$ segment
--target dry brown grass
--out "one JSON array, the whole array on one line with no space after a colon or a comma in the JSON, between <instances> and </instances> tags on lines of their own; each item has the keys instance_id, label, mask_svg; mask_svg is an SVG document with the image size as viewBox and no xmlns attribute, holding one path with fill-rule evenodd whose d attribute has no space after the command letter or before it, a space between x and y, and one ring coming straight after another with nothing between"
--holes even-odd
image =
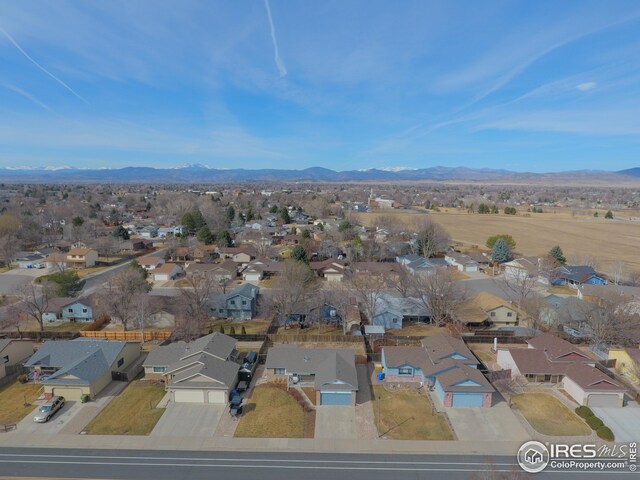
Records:
<instances>
[{"instance_id":1,"label":"dry brown grass","mask_svg":"<svg viewBox=\"0 0 640 480\"><path fill-rule=\"evenodd\" d=\"M33 402L38 398L38 393L43 387L39 384L23 384L15 381L0 389L0 424L14 424L21 420L34 410ZM24 406L26 399L27 407Z\"/></svg>"},{"instance_id":2,"label":"dry brown grass","mask_svg":"<svg viewBox=\"0 0 640 480\"><path fill-rule=\"evenodd\" d=\"M344 334L342 326L328 325L317 324L305 329L291 328L286 329L282 326L279 330L278 333L289 335L297 335L295 334L304 335L342 335Z\"/></svg>"},{"instance_id":3,"label":"dry brown grass","mask_svg":"<svg viewBox=\"0 0 640 480\"><path fill-rule=\"evenodd\" d=\"M592 432L588 425L567 408L557 399L546 393L527 393L525 394L513 395L511 398L514 406L519 409L534 429L540 433L552 436L581 436L588 435Z\"/></svg>"},{"instance_id":4,"label":"dry brown grass","mask_svg":"<svg viewBox=\"0 0 640 480\"><path fill-rule=\"evenodd\" d=\"M426 397L412 390L404 389L394 393L390 393L381 385L373 386L374 394L374 411L376 426L378 421L378 397L380 397L380 433L386 437L401 440L453 440L453 435L444 416L440 414L433 414L431 404Z\"/></svg>"},{"instance_id":5,"label":"dry brown grass","mask_svg":"<svg viewBox=\"0 0 640 480\"><path fill-rule=\"evenodd\" d=\"M247 321L238 321L220 319L216 320L212 320L206 323L205 329L207 334L210 329L213 332L219 332L221 325L224 329L224 333L229 334L232 326L234 329L236 334L241 334L244 325L247 336L248 335L254 335L265 334L271 322L271 319L255 319Z\"/></svg>"},{"instance_id":6,"label":"dry brown grass","mask_svg":"<svg viewBox=\"0 0 640 480\"><path fill-rule=\"evenodd\" d=\"M443 212L436 212L426 215L413 212L402 211L392 214L407 226L415 225L418 218L426 217L442 225L449 233L454 241L473 245L484 246L487 238L493 235L503 233L512 235L517 244L517 251L524 255L544 255L553 245L560 245L569 259L585 256L595 256L601 263L601 268L605 271L611 263L621 260L627 263L630 270L640 270L640 257L637 253L637 240L640 236L640 222L608 220L586 216L573 216L568 212L533 214L529 217L518 215L482 215L443 209ZM354 218L366 225L372 225L380 214L372 213L354 214Z\"/></svg>"},{"instance_id":7,"label":"dry brown grass","mask_svg":"<svg viewBox=\"0 0 640 480\"><path fill-rule=\"evenodd\" d=\"M392 335L403 336L413 336L422 337L435 335L441 333L447 333L447 329L442 327L438 327L434 325L422 323L406 323L402 329L392 329L387 332Z\"/></svg>"},{"instance_id":8,"label":"dry brown grass","mask_svg":"<svg viewBox=\"0 0 640 480\"><path fill-rule=\"evenodd\" d=\"M305 438L305 413L297 401L282 388L268 385L262 385L255 388L249 400L244 407L244 412L236 429L235 437L284 438Z\"/></svg>"}]
</instances>

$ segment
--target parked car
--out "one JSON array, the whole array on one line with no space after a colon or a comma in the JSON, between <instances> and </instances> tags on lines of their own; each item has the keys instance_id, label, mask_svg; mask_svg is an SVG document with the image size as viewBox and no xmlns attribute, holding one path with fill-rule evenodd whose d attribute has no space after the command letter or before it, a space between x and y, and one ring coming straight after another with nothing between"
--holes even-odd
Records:
<instances>
[{"instance_id":1,"label":"parked car","mask_svg":"<svg viewBox=\"0 0 640 480\"><path fill-rule=\"evenodd\" d=\"M40 423L44 423L50 420L56 412L63 408L65 401L64 397L60 396L53 397L41 406L34 417L34 421Z\"/></svg>"}]
</instances>

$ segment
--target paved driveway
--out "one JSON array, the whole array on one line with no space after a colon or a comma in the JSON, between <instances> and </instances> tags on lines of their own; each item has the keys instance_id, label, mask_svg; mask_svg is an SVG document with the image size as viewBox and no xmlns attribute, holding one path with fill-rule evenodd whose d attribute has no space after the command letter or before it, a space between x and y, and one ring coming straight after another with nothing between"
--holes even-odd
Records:
<instances>
[{"instance_id":1,"label":"paved driveway","mask_svg":"<svg viewBox=\"0 0 640 480\"><path fill-rule=\"evenodd\" d=\"M488 441L507 441L522 442L530 438L524 427L505 402L501 401L490 408L472 407L456 407L446 408L446 412L459 440Z\"/></svg>"},{"instance_id":2,"label":"paved driveway","mask_svg":"<svg viewBox=\"0 0 640 480\"><path fill-rule=\"evenodd\" d=\"M18 423L15 433L25 434L34 433L42 435L55 434L60 433L70 421L78 415L86 405L76 401L66 401L64 407L56 413L50 421L45 423L37 423L32 420L40 404L26 417Z\"/></svg>"},{"instance_id":3,"label":"paved driveway","mask_svg":"<svg viewBox=\"0 0 640 480\"><path fill-rule=\"evenodd\" d=\"M640 440L640 408L636 407L612 408L596 407L592 407L593 412L611 429L615 436L616 442L627 442Z\"/></svg>"},{"instance_id":4,"label":"paved driveway","mask_svg":"<svg viewBox=\"0 0 640 480\"><path fill-rule=\"evenodd\" d=\"M315 438L350 439L357 439L356 426L356 415L354 406L316 406Z\"/></svg>"},{"instance_id":5,"label":"paved driveway","mask_svg":"<svg viewBox=\"0 0 640 480\"><path fill-rule=\"evenodd\" d=\"M226 405L204 405L173 403L169 403L166 410L152 431L150 436L197 437L213 437L219 421L223 414L228 414Z\"/></svg>"}]
</instances>

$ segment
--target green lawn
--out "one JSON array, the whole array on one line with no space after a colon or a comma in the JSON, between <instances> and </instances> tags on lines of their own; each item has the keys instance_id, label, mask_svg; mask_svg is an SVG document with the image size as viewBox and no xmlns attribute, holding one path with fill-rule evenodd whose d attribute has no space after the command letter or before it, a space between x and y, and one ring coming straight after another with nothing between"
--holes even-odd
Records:
<instances>
[{"instance_id":1,"label":"green lawn","mask_svg":"<svg viewBox=\"0 0 640 480\"><path fill-rule=\"evenodd\" d=\"M85 429L87 433L99 435L148 435L153 429L165 410L163 409L155 408L165 394L165 387L161 384L144 384L137 380L127 386L123 392L109 403L106 407Z\"/></svg>"},{"instance_id":2,"label":"green lawn","mask_svg":"<svg viewBox=\"0 0 640 480\"><path fill-rule=\"evenodd\" d=\"M445 416L441 414L433 414L429 399L412 390L406 389L394 393L388 392L382 385L377 385L372 387L374 392L373 406L376 425L378 424L378 398L379 396L380 424L380 434L386 437L401 440L453 440L453 435L449 427Z\"/></svg>"},{"instance_id":3,"label":"green lawn","mask_svg":"<svg viewBox=\"0 0 640 480\"><path fill-rule=\"evenodd\" d=\"M285 438L304 438L305 413L296 400L283 389L274 386L264 385L255 388L251 397L244 407L244 413L240 420L235 432L236 437Z\"/></svg>"},{"instance_id":4,"label":"green lawn","mask_svg":"<svg viewBox=\"0 0 640 480\"><path fill-rule=\"evenodd\" d=\"M581 419L566 407L557 399L550 395L545 393L529 393L511 396L511 400L513 404L525 417L534 429L540 433L551 436L578 436L589 435L591 431L590 427Z\"/></svg>"},{"instance_id":5,"label":"green lawn","mask_svg":"<svg viewBox=\"0 0 640 480\"><path fill-rule=\"evenodd\" d=\"M35 407L33 403L38 397L38 393L42 389L42 385L30 383L28 384L21 384L17 380L0 389L0 425L11 424L17 423L33 411ZM26 407L24 406L25 400L29 405Z\"/></svg>"}]
</instances>

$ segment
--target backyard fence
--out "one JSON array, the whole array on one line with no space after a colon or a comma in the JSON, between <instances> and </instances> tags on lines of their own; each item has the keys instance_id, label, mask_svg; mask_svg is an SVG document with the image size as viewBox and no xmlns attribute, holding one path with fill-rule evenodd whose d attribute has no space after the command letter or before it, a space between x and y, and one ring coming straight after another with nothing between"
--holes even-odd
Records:
<instances>
[{"instance_id":1,"label":"backyard fence","mask_svg":"<svg viewBox=\"0 0 640 480\"><path fill-rule=\"evenodd\" d=\"M142 333L139 331L79 331L80 336L88 338L94 338L125 341L142 341ZM173 332L163 331L144 331L144 341L164 341L170 338Z\"/></svg>"}]
</instances>

